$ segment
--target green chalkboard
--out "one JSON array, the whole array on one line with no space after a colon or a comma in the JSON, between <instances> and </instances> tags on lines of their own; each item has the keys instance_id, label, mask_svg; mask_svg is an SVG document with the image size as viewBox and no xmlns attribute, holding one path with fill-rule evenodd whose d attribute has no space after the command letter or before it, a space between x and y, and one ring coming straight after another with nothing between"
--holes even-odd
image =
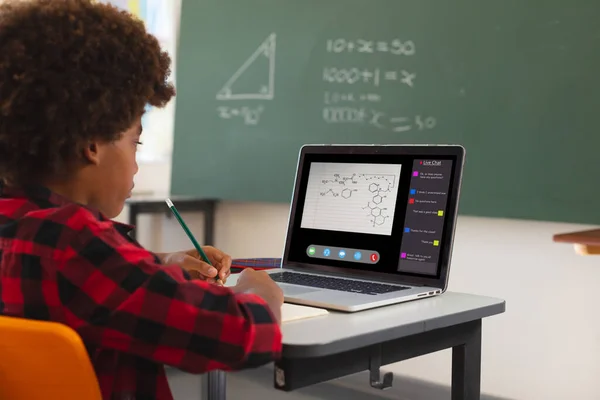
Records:
<instances>
[{"instance_id":1,"label":"green chalkboard","mask_svg":"<svg viewBox=\"0 0 600 400\"><path fill-rule=\"evenodd\" d=\"M457 143L465 146L467 154L460 213L469 215L563 221L600 223L600 24L600 2L588 0L507 0L503 1L449 0L184 0L183 4L177 76L178 88L172 180L173 194L207 196L236 201L290 202L298 150L304 143Z\"/></svg>"}]
</instances>

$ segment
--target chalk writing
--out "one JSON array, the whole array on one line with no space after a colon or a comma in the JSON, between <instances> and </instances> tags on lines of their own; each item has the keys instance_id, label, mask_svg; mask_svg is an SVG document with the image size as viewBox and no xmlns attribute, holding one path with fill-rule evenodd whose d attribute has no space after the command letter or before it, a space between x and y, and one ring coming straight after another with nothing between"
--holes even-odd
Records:
<instances>
[{"instance_id":1,"label":"chalk writing","mask_svg":"<svg viewBox=\"0 0 600 400\"><path fill-rule=\"evenodd\" d=\"M390 107L385 107L385 100L379 92L379 88L402 88L410 93L418 87L417 72L412 70L410 66L400 65L396 68L384 68L370 62L363 67L355 55L353 64L336 66L324 65L321 80L332 86L324 91L322 115L323 121L328 124L346 124L363 125L377 130L398 133L430 131L436 127L437 121L435 116L409 113L398 113L390 111ZM375 60L380 60L386 52L389 56L413 56L417 53L415 41L399 38L387 40L376 40L372 38L358 37L360 38L332 38L326 41L324 49L334 57L336 54L353 53L367 57L371 54Z\"/></svg>"},{"instance_id":2,"label":"chalk writing","mask_svg":"<svg viewBox=\"0 0 600 400\"><path fill-rule=\"evenodd\" d=\"M436 125L436 119L430 116L429 117L425 117L417 116L415 122L418 127L419 130L428 129L433 129Z\"/></svg>"},{"instance_id":3,"label":"chalk writing","mask_svg":"<svg viewBox=\"0 0 600 400\"><path fill-rule=\"evenodd\" d=\"M416 79L416 73L411 73L405 70L398 71L392 70L394 71L384 71L384 80L389 81L399 81L404 84L413 88L414 84L414 80Z\"/></svg>"},{"instance_id":4,"label":"chalk writing","mask_svg":"<svg viewBox=\"0 0 600 400\"><path fill-rule=\"evenodd\" d=\"M390 119L390 123L394 125L392 129L395 132L401 132L410 131L412 127L411 126L408 122L410 118L402 117L391 117Z\"/></svg>"},{"instance_id":5,"label":"chalk writing","mask_svg":"<svg viewBox=\"0 0 600 400\"><path fill-rule=\"evenodd\" d=\"M368 83L372 81L375 86L379 86L379 70L371 71L367 69L351 68L347 68L325 67L323 70L323 80L330 83L337 83L354 84L359 82Z\"/></svg>"},{"instance_id":6,"label":"chalk writing","mask_svg":"<svg viewBox=\"0 0 600 400\"><path fill-rule=\"evenodd\" d=\"M400 133L414 130L421 131L433 129L436 125L436 119L431 116L425 116L419 115L411 117L408 116L390 115L384 112L360 107L326 106L323 110L323 118L326 123L333 124L339 124L343 123L352 124L367 124L380 129L388 129L394 132Z\"/></svg>"},{"instance_id":7,"label":"chalk writing","mask_svg":"<svg viewBox=\"0 0 600 400\"><path fill-rule=\"evenodd\" d=\"M324 103L329 105L330 104L346 103L365 102L381 102L381 95L374 93L367 93L337 92L332 92L326 91L324 94Z\"/></svg>"},{"instance_id":8,"label":"chalk writing","mask_svg":"<svg viewBox=\"0 0 600 400\"><path fill-rule=\"evenodd\" d=\"M402 116L391 116L388 121L389 121L389 128L394 132L398 132L398 133L410 131L414 129L418 131L428 130L433 129L436 125L436 119L431 116L424 116L418 115L413 118Z\"/></svg>"},{"instance_id":9,"label":"chalk writing","mask_svg":"<svg viewBox=\"0 0 600 400\"><path fill-rule=\"evenodd\" d=\"M325 107L323 110L323 116L324 120L328 123L364 123L367 115L367 111L365 108L343 107Z\"/></svg>"},{"instance_id":10,"label":"chalk writing","mask_svg":"<svg viewBox=\"0 0 600 400\"><path fill-rule=\"evenodd\" d=\"M362 95L361 94L360 99L364 101L377 102L381 101L381 96L377 94L370 93L368 94Z\"/></svg>"},{"instance_id":11,"label":"chalk writing","mask_svg":"<svg viewBox=\"0 0 600 400\"><path fill-rule=\"evenodd\" d=\"M270 100L274 99L275 91L275 64L276 42L276 34L272 32L234 73L219 91L216 96L216 100ZM237 84L247 79L253 81L253 76L249 73L254 71L265 72L266 80L252 85L255 89L249 91L245 88L238 91Z\"/></svg>"},{"instance_id":12,"label":"chalk writing","mask_svg":"<svg viewBox=\"0 0 600 400\"><path fill-rule=\"evenodd\" d=\"M232 119L239 118L243 120L244 124L249 125L257 125L264 110L264 106L260 105L256 107L249 107L245 106L239 107L228 107L222 106L217 108L218 113L220 118L225 119Z\"/></svg>"},{"instance_id":13,"label":"chalk writing","mask_svg":"<svg viewBox=\"0 0 600 400\"><path fill-rule=\"evenodd\" d=\"M396 81L410 87L414 87L417 74L404 70L381 71L378 67L374 69L353 67L349 68L328 67L324 67L323 72L323 80L329 83L346 84L353 85L359 83L367 83L376 86L380 86L382 78L387 81Z\"/></svg>"},{"instance_id":14,"label":"chalk writing","mask_svg":"<svg viewBox=\"0 0 600 400\"><path fill-rule=\"evenodd\" d=\"M326 41L326 50L330 53L360 53L364 54L387 53L395 55L410 56L415 55L416 51L415 43L411 40L394 39L390 41L378 41L360 38L355 40L349 40L341 38L336 39L331 39Z\"/></svg>"}]
</instances>

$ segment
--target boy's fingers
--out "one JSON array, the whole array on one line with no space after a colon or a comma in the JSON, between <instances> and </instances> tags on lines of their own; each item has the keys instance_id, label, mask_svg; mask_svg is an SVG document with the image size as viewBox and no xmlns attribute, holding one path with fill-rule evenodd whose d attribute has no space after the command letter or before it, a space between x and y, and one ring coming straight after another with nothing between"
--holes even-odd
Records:
<instances>
[{"instance_id":1,"label":"boy's fingers","mask_svg":"<svg viewBox=\"0 0 600 400\"><path fill-rule=\"evenodd\" d=\"M193 271L200 273L203 277L208 278L214 278L217 274L217 269L210 265L202 261L190 256L186 256L183 263L183 268L190 272Z\"/></svg>"}]
</instances>

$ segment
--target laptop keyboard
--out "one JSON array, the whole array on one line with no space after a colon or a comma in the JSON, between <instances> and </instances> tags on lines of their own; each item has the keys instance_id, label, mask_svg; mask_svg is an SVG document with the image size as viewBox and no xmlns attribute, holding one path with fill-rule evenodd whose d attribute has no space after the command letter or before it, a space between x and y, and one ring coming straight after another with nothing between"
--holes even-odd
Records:
<instances>
[{"instance_id":1,"label":"laptop keyboard","mask_svg":"<svg viewBox=\"0 0 600 400\"><path fill-rule=\"evenodd\" d=\"M376 295L394 292L409 289L409 287L353 280L305 274L296 273L284 271L270 274L270 276L275 282L292 284L311 287L357 293L371 295Z\"/></svg>"}]
</instances>

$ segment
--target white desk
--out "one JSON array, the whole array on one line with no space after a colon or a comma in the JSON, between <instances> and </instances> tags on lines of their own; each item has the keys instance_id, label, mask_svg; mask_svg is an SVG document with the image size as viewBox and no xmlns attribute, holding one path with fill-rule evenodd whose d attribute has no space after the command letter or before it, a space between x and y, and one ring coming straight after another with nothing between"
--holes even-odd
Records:
<instances>
[{"instance_id":1,"label":"white desk","mask_svg":"<svg viewBox=\"0 0 600 400\"><path fill-rule=\"evenodd\" d=\"M380 376L379 367L448 348L453 348L452 365L452 400L480 400L481 358L481 319L505 312L505 301L500 299L459 293L448 292L440 296L354 313L331 312L327 315L283 324L283 358L275 363L274 388L289 391L370 369L370 383L373 387L384 388L392 383L392 375ZM204 397L211 400L225 400L225 373L212 373L208 379ZM237 276L233 275L227 285L234 285Z\"/></svg>"}]
</instances>

